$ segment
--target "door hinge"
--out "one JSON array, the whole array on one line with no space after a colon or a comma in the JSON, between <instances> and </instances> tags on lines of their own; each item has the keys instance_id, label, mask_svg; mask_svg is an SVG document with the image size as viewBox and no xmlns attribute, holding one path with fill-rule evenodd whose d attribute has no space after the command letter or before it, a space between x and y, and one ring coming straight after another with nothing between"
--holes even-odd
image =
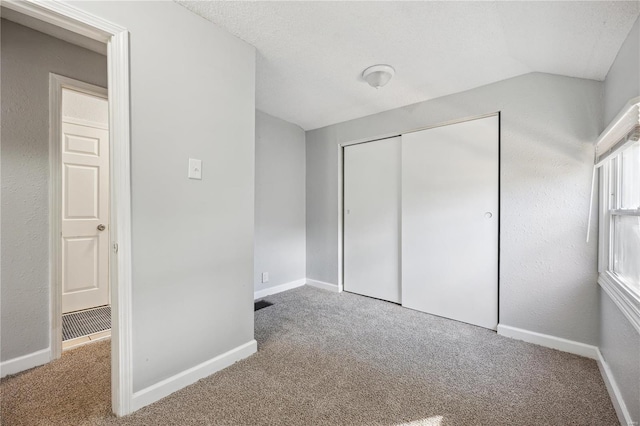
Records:
<instances>
[{"instance_id":1,"label":"door hinge","mask_svg":"<svg viewBox=\"0 0 640 426\"><path fill-rule=\"evenodd\" d=\"M113 246L114 253L118 253L118 244L116 243L114 243Z\"/></svg>"}]
</instances>

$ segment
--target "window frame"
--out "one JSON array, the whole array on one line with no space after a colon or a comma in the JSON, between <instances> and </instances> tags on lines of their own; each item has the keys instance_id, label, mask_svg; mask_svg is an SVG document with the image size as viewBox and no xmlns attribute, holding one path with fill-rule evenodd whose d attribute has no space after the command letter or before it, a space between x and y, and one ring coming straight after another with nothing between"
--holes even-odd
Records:
<instances>
[{"instance_id":1,"label":"window frame","mask_svg":"<svg viewBox=\"0 0 640 426\"><path fill-rule=\"evenodd\" d=\"M620 197L622 187L620 167L621 152L609 159L600 167L599 174L600 181L599 190L599 230L598 283L618 306L636 329L640 333L640 291L635 289L617 274L613 271L614 251L615 247L614 222L616 217L629 215L640 217L640 209L622 209Z\"/></svg>"}]
</instances>

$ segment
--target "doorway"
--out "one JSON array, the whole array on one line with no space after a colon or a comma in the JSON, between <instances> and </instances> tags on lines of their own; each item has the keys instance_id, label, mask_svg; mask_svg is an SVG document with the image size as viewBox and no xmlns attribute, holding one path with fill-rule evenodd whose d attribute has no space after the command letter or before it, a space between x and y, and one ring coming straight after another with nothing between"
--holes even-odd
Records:
<instances>
[{"instance_id":1,"label":"doorway","mask_svg":"<svg viewBox=\"0 0 640 426\"><path fill-rule=\"evenodd\" d=\"M111 319L109 269L109 210L110 204L109 171L109 110L107 89L81 81L50 73L50 109L52 154L51 181L56 187L57 199L51 198L51 210L56 220L51 226L53 244L52 261L56 267L53 291L58 292L61 298L62 332L62 350L110 337Z\"/></svg>"},{"instance_id":2,"label":"doorway","mask_svg":"<svg viewBox=\"0 0 640 426\"><path fill-rule=\"evenodd\" d=\"M119 416L131 413L133 400L131 362L132 354L131 221L129 48L129 34L126 29L64 2L39 2L27 0L2 2L2 17L21 25L69 42L80 38L90 43L82 47L90 48L97 43L103 46L107 57L109 144L108 148L110 161L107 167L111 205L107 207L109 222L104 226L107 239L110 303L113 310L112 320L111 359L111 401L113 412ZM60 357L62 350L62 294L54 284L57 280L58 260L45 255L44 264L49 257L48 292L37 291L51 308L39 310L49 319L30 321L29 335L36 334L50 342L45 348L16 345L15 358L3 361L2 375L13 374L44 364ZM48 199L59 200L59 186L50 179ZM49 238L48 251L54 252L59 243L59 238ZM47 225L58 223L53 216L58 210L49 209ZM49 160L60 160L59 155L51 153ZM50 170L62 162L49 162ZM49 126L56 126L58 121L49 119ZM38 84L48 84L45 78L38 80ZM46 166L38 169L49 175ZM33 281L43 286L45 280ZM52 235L46 231L39 235ZM49 134L59 134L50 130Z\"/></svg>"}]
</instances>

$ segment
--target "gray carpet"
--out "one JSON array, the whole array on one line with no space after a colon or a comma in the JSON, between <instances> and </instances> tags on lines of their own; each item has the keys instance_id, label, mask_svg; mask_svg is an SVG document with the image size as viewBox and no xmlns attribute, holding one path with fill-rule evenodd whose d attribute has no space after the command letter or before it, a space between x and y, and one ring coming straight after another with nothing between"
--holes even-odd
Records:
<instances>
[{"instance_id":1,"label":"gray carpet","mask_svg":"<svg viewBox=\"0 0 640 426\"><path fill-rule=\"evenodd\" d=\"M65 314L62 316L63 332L63 341L85 336L107 330L111 328L111 306L102 307Z\"/></svg>"},{"instance_id":2,"label":"gray carpet","mask_svg":"<svg viewBox=\"0 0 640 426\"><path fill-rule=\"evenodd\" d=\"M491 331L405 309L396 305L347 293L337 294L308 287L303 287L265 298L275 305L255 312L259 353L120 420L107 415L109 395L108 368L108 342L100 342L66 352L61 360L2 381L2 425L98 424L129 425L452 425L618 425L617 419L595 361L499 336ZM85 371L99 371L95 376L101 387L92 382L80 402L74 380L81 380Z\"/></svg>"}]
</instances>

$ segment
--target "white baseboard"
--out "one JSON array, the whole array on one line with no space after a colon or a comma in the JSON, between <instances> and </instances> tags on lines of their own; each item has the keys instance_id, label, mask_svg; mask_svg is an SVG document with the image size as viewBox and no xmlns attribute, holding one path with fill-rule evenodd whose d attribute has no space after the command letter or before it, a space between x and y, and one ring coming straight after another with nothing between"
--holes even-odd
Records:
<instances>
[{"instance_id":1,"label":"white baseboard","mask_svg":"<svg viewBox=\"0 0 640 426\"><path fill-rule=\"evenodd\" d=\"M335 292L339 292L339 289L337 284L336 284L320 281L310 279L306 278L306 284L310 286L330 291Z\"/></svg>"},{"instance_id":2,"label":"white baseboard","mask_svg":"<svg viewBox=\"0 0 640 426\"><path fill-rule=\"evenodd\" d=\"M30 354L4 361L0 363L0 377L4 377L11 374L15 374L47 363L51 361L51 354L50 347Z\"/></svg>"},{"instance_id":3,"label":"white baseboard","mask_svg":"<svg viewBox=\"0 0 640 426\"><path fill-rule=\"evenodd\" d=\"M257 351L257 343L254 339L245 344L237 347L225 353L166 379L133 394L131 408L132 412L161 399L193 383L233 364L253 354Z\"/></svg>"},{"instance_id":4,"label":"white baseboard","mask_svg":"<svg viewBox=\"0 0 640 426\"><path fill-rule=\"evenodd\" d=\"M578 355L593 359L597 359L598 355L598 347L553 336L513 327L505 325L498 324L497 330L498 334L504 336L543 346Z\"/></svg>"},{"instance_id":5,"label":"white baseboard","mask_svg":"<svg viewBox=\"0 0 640 426\"><path fill-rule=\"evenodd\" d=\"M271 287L254 292L254 300L256 300L264 297L282 292L298 287L302 286L306 284L306 278L298 280Z\"/></svg>"},{"instance_id":6,"label":"white baseboard","mask_svg":"<svg viewBox=\"0 0 640 426\"><path fill-rule=\"evenodd\" d=\"M610 397L621 425L635 426L638 423L634 423L623 399L619 388L611 370L601 354L600 350L597 350L597 356L596 360Z\"/></svg>"}]
</instances>

